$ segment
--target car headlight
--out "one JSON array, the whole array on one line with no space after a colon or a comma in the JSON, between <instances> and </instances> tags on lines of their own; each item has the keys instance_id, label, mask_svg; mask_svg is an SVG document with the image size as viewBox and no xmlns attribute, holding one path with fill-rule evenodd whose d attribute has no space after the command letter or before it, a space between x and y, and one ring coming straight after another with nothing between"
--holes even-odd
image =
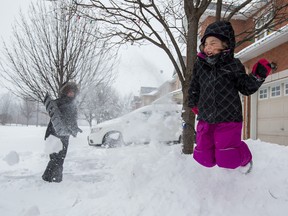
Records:
<instances>
[{"instance_id":1,"label":"car headlight","mask_svg":"<svg viewBox=\"0 0 288 216\"><path fill-rule=\"evenodd\" d=\"M92 128L91 131L91 133L97 133L98 132L103 128L99 127L95 127L97 128Z\"/></svg>"}]
</instances>

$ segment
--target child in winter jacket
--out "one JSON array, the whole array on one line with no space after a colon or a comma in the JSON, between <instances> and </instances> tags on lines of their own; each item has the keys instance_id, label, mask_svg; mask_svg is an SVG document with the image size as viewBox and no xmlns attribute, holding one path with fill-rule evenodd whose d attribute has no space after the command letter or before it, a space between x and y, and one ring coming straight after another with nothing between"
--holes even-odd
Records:
<instances>
[{"instance_id":1,"label":"child in winter jacket","mask_svg":"<svg viewBox=\"0 0 288 216\"><path fill-rule=\"evenodd\" d=\"M210 167L217 165L220 167L234 169L240 166L245 166L251 162L252 164L252 155L246 143L241 140L242 120L243 122L241 102L239 92L247 96L256 92L265 80L271 70L271 66L266 59L259 60L254 66L250 75L246 74L245 69L241 62L234 57L235 40L234 31L231 24L225 21L219 21L209 25L205 31L203 38L201 39L200 52L195 63L189 93L189 106L197 117L198 121L197 128L196 145L193 155L194 159L203 166Z\"/></svg>"},{"instance_id":2,"label":"child in winter jacket","mask_svg":"<svg viewBox=\"0 0 288 216\"><path fill-rule=\"evenodd\" d=\"M66 126L69 126L69 134L76 137L78 132L83 132L79 127L78 129L77 118L77 108L74 102L74 100L78 92L78 86L73 82L67 82L60 90L60 97L55 100L61 114L62 119ZM64 161L66 156L69 143L69 135L61 136L57 135L55 131L54 127L51 121L50 121L47 128L45 135L45 140L51 135L52 135L60 140L62 145L62 149L58 152L54 152L49 155L50 159L44 172L42 176L42 180L49 182L61 182L62 180L63 167Z\"/></svg>"}]
</instances>

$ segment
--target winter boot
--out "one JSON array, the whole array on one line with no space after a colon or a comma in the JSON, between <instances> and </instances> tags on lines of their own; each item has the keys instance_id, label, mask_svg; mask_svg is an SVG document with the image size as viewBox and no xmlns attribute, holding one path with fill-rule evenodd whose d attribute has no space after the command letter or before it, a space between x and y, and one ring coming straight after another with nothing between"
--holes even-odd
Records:
<instances>
[{"instance_id":1,"label":"winter boot","mask_svg":"<svg viewBox=\"0 0 288 216\"><path fill-rule=\"evenodd\" d=\"M250 173L252 171L253 165L253 161L251 160L247 165L239 167L239 171L243 174L245 174L245 175Z\"/></svg>"},{"instance_id":2,"label":"winter boot","mask_svg":"<svg viewBox=\"0 0 288 216\"><path fill-rule=\"evenodd\" d=\"M42 178L43 180L48 182L52 182L51 173L51 171L47 169L46 169L42 176Z\"/></svg>"},{"instance_id":3,"label":"winter boot","mask_svg":"<svg viewBox=\"0 0 288 216\"><path fill-rule=\"evenodd\" d=\"M46 169L43 174L42 177L43 180L49 182L60 182L62 181L62 177L63 167L62 165L57 164L57 161L52 159L53 160L50 160L46 168ZM52 157L56 155L51 155Z\"/></svg>"},{"instance_id":4,"label":"winter boot","mask_svg":"<svg viewBox=\"0 0 288 216\"><path fill-rule=\"evenodd\" d=\"M63 171L63 166L57 166L59 167L55 167L54 171L53 169L52 178L52 182L58 182L58 183L62 181L63 173L62 175Z\"/></svg>"},{"instance_id":5,"label":"winter boot","mask_svg":"<svg viewBox=\"0 0 288 216\"><path fill-rule=\"evenodd\" d=\"M42 178L44 181L51 182L61 182L62 180L62 175L63 177L62 171L63 173L63 167L61 166L59 167L54 167L53 170L48 168L48 170L47 168L42 176Z\"/></svg>"}]
</instances>

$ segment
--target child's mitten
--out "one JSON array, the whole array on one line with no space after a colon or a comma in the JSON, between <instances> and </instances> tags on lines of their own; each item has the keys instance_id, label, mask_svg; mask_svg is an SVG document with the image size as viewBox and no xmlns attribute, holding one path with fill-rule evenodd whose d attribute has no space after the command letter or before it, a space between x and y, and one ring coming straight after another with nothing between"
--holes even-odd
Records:
<instances>
[{"instance_id":1,"label":"child's mitten","mask_svg":"<svg viewBox=\"0 0 288 216\"><path fill-rule=\"evenodd\" d=\"M263 58L264 59L260 59L253 67L252 70L252 74L254 75L258 78L262 78L264 79L270 74L271 70L271 65L267 60Z\"/></svg>"}]
</instances>

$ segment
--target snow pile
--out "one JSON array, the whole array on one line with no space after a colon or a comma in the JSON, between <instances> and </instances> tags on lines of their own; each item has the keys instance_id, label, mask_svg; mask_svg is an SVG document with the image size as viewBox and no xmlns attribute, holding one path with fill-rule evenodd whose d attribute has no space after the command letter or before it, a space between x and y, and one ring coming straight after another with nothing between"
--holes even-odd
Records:
<instances>
[{"instance_id":1,"label":"snow pile","mask_svg":"<svg viewBox=\"0 0 288 216\"><path fill-rule=\"evenodd\" d=\"M11 166L16 164L19 163L19 156L17 152L16 151L12 151L10 152L5 156L3 160L7 162L7 164Z\"/></svg>"},{"instance_id":2,"label":"snow pile","mask_svg":"<svg viewBox=\"0 0 288 216\"><path fill-rule=\"evenodd\" d=\"M24 216L36 216L40 215L40 212L37 206L33 206L31 207L27 210L25 212Z\"/></svg>"},{"instance_id":3,"label":"snow pile","mask_svg":"<svg viewBox=\"0 0 288 216\"><path fill-rule=\"evenodd\" d=\"M154 142L148 145L132 145L119 148L99 148L88 146L86 138L89 130L84 128L84 132L76 138L72 137L64 167L63 183L49 183L42 181L41 177L49 158L45 150L45 143L43 136L46 128L26 127L0 127L0 209L1 215L10 216L108 216L189 216L193 215L202 216L264 216L286 216L288 209L288 171L288 147L251 140L247 142L253 154L254 167L251 173L247 175L243 174L238 170L228 170L215 167L208 169L197 164L190 155L181 155L181 145L175 145L169 146ZM14 150L22 160L10 167L4 159L9 153Z\"/></svg>"},{"instance_id":4,"label":"snow pile","mask_svg":"<svg viewBox=\"0 0 288 216\"><path fill-rule=\"evenodd\" d=\"M44 152L48 154L55 152L59 152L62 148L62 144L60 140L61 139L59 139L54 136L49 136L46 140L45 145Z\"/></svg>"}]
</instances>

